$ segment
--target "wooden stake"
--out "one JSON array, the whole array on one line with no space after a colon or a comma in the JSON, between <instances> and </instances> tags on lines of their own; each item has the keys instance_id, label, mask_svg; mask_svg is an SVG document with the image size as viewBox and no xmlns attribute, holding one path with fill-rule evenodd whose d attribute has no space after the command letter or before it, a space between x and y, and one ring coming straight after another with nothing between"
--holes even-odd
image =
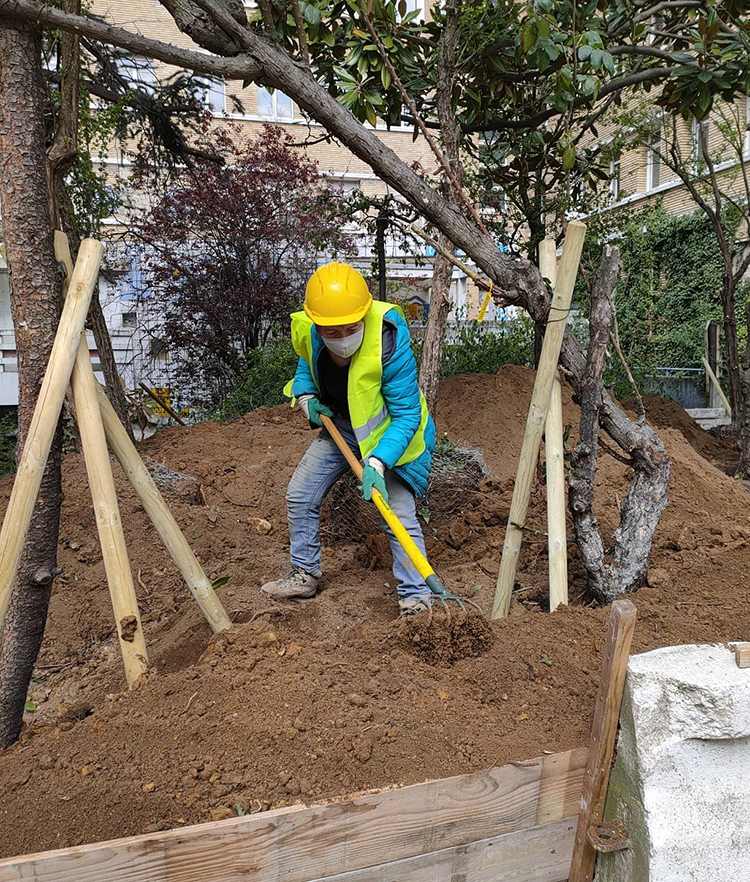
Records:
<instances>
[{"instance_id":1,"label":"wooden stake","mask_svg":"<svg viewBox=\"0 0 750 882\"><path fill-rule=\"evenodd\" d=\"M130 686L148 669L148 658L124 535L97 394L98 385L94 375L85 334L81 338L72 380L76 412L102 552L115 618L127 681Z\"/></svg>"},{"instance_id":2,"label":"wooden stake","mask_svg":"<svg viewBox=\"0 0 750 882\"><path fill-rule=\"evenodd\" d=\"M47 369L40 390L33 417L18 466L10 498L0 534L0 629L3 624L23 547L65 395L67 389L103 253L103 244L88 238L82 242L75 268L69 281L69 294L65 301Z\"/></svg>"},{"instance_id":3,"label":"wooden stake","mask_svg":"<svg viewBox=\"0 0 750 882\"><path fill-rule=\"evenodd\" d=\"M148 668L147 653L116 494L96 392L97 386L84 329L81 335L72 376L72 384L75 408L107 579L113 606L127 682L131 686ZM63 293L67 296L68 282L72 275L72 263L68 239L64 232L57 230L55 234L54 244L56 257L67 269L67 278L63 285Z\"/></svg>"},{"instance_id":4,"label":"wooden stake","mask_svg":"<svg viewBox=\"0 0 750 882\"><path fill-rule=\"evenodd\" d=\"M185 537L108 399L103 388L97 383L98 402L108 443L144 507L147 513L212 629L217 632L231 628L231 622L204 571L191 549Z\"/></svg>"},{"instance_id":5,"label":"wooden stake","mask_svg":"<svg viewBox=\"0 0 750 882\"><path fill-rule=\"evenodd\" d=\"M705 355L702 358L702 362L707 372L707 374L712 384L716 390L723 404L728 416L732 416L732 409L720 384Z\"/></svg>"},{"instance_id":6,"label":"wooden stake","mask_svg":"<svg viewBox=\"0 0 750 882\"><path fill-rule=\"evenodd\" d=\"M551 394L586 231L585 224L573 220L568 225L561 261L532 395L506 532L492 613L492 619L507 616L511 597L531 490L540 446L549 407Z\"/></svg>"},{"instance_id":7,"label":"wooden stake","mask_svg":"<svg viewBox=\"0 0 750 882\"><path fill-rule=\"evenodd\" d=\"M566 513L561 382L558 372L554 380L545 428L546 473L550 599L550 611L554 611L559 604L568 604L567 555ZM549 280L554 291L557 276L556 247L554 239L544 239L539 246L540 275Z\"/></svg>"},{"instance_id":8,"label":"wooden stake","mask_svg":"<svg viewBox=\"0 0 750 882\"><path fill-rule=\"evenodd\" d=\"M594 872L597 853L588 840L587 834L590 827L599 825L602 820L627 670L627 666L637 613L636 607L631 601L625 599L615 601L611 608L603 662L592 727L588 757L569 878L569 882L591 882Z\"/></svg>"}]
</instances>

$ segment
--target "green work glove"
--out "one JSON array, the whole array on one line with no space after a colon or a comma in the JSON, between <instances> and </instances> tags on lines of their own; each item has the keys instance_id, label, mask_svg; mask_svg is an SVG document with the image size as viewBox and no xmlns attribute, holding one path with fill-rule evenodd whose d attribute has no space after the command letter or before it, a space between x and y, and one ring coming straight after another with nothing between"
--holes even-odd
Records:
<instances>
[{"instance_id":1,"label":"green work glove","mask_svg":"<svg viewBox=\"0 0 750 882\"><path fill-rule=\"evenodd\" d=\"M365 466L363 472L361 490L364 499L368 501L372 501L372 492L374 488L381 494L386 503L389 500L384 477L385 467L383 463L374 457L370 457Z\"/></svg>"},{"instance_id":2,"label":"green work glove","mask_svg":"<svg viewBox=\"0 0 750 882\"><path fill-rule=\"evenodd\" d=\"M334 416L332 410L322 403L314 396L305 396L299 398L299 403L307 418L312 427L322 428L322 422L320 419L320 414L330 417Z\"/></svg>"}]
</instances>

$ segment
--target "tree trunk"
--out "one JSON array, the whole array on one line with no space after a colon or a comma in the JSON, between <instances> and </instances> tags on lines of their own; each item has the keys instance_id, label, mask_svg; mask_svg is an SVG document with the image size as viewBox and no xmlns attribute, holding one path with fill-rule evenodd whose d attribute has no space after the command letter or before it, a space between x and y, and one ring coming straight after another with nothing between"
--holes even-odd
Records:
<instances>
[{"instance_id":1,"label":"tree trunk","mask_svg":"<svg viewBox=\"0 0 750 882\"><path fill-rule=\"evenodd\" d=\"M379 212L376 221L376 248L378 271L378 299L385 302L387 298L387 274L385 240L388 224L388 211L384 206Z\"/></svg>"},{"instance_id":2,"label":"tree trunk","mask_svg":"<svg viewBox=\"0 0 750 882\"><path fill-rule=\"evenodd\" d=\"M41 33L34 25L1 23L0 34L0 192L18 360L19 394L19 453L23 446L56 332L60 311L60 274L55 260L45 161L44 90L41 69ZM3 631L0 652L0 748L12 743L20 732L26 694L43 635L53 578L57 571L56 556L62 495L60 469L61 435L59 428L47 463Z\"/></svg>"},{"instance_id":3,"label":"tree trunk","mask_svg":"<svg viewBox=\"0 0 750 882\"><path fill-rule=\"evenodd\" d=\"M644 583L655 528L666 505L671 470L669 460L658 436L646 423L630 424L630 464L634 471L629 492L621 507L621 522L613 534L611 552L606 552L593 506L599 439L599 416L603 401L603 375L613 311L614 295L620 265L618 248L608 246L592 286L590 322L590 340L586 363L580 383L581 414L580 439L575 452L575 463L569 489L569 500L577 541L589 579L589 589L594 597L602 603L609 603L621 594L637 590Z\"/></svg>"},{"instance_id":4,"label":"tree trunk","mask_svg":"<svg viewBox=\"0 0 750 882\"><path fill-rule=\"evenodd\" d=\"M434 412L437 405L441 362L447 319L451 308L450 291L453 266L439 250L435 257L430 302L420 369L420 384L430 410ZM440 48L436 89L436 105L440 122L444 154L451 167L458 186L462 185L463 171L460 159L460 132L453 108L452 97L455 74L455 61L458 36L458 17L455 5L450 1L446 7L446 21ZM455 202L460 201L460 195L445 176L443 191L448 199ZM456 252L452 241L442 234L438 244L447 251Z\"/></svg>"},{"instance_id":5,"label":"tree trunk","mask_svg":"<svg viewBox=\"0 0 750 882\"><path fill-rule=\"evenodd\" d=\"M62 31L61 38L61 63L60 102L56 113L50 113L49 118L55 120L56 128L47 155L47 169L49 184L50 214L54 228L63 230L68 236L74 262L81 242L73 205L65 185L65 175L75 160L78 152L79 86L80 61L79 36ZM93 331L105 380L108 397L131 439L134 438L110 337L96 290L92 298L87 324ZM81 0L64 0L63 7L67 12L80 13Z\"/></svg>"},{"instance_id":6,"label":"tree trunk","mask_svg":"<svg viewBox=\"0 0 750 882\"><path fill-rule=\"evenodd\" d=\"M743 404L739 425L740 433L740 453L739 474L745 480L750 480L750 300L746 305L745 318L748 332L748 336L743 355L741 380Z\"/></svg>"},{"instance_id":7,"label":"tree trunk","mask_svg":"<svg viewBox=\"0 0 750 882\"><path fill-rule=\"evenodd\" d=\"M736 307L736 300L735 293L736 285L730 256L730 265L726 267L723 274L723 322L727 363L727 374L730 405L732 409L732 420L735 425L740 425L743 407L743 398L740 374L741 368L737 332Z\"/></svg>"},{"instance_id":8,"label":"tree trunk","mask_svg":"<svg viewBox=\"0 0 750 882\"><path fill-rule=\"evenodd\" d=\"M434 414L438 398L441 361L447 318L451 308L450 293L453 265L438 251L434 264L428 317L425 329L420 370L419 383L430 411ZM439 240L440 247L452 250L454 245L442 235Z\"/></svg>"}]
</instances>

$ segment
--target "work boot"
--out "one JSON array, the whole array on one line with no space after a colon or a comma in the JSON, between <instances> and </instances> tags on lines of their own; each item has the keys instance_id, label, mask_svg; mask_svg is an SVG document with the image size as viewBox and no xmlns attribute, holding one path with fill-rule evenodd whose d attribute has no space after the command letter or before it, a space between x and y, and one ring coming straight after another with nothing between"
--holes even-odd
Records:
<instances>
[{"instance_id":1,"label":"work boot","mask_svg":"<svg viewBox=\"0 0 750 882\"><path fill-rule=\"evenodd\" d=\"M415 615L420 612L431 610L433 599L432 595L426 595L424 596L419 596L402 599L398 601L400 617Z\"/></svg>"},{"instance_id":2,"label":"work boot","mask_svg":"<svg viewBox=\"0 0 750 882\"><path fill-rule=\"evenodd\" d=\"M303 599L315 596L320 578L314 576L295 566L287 575L275 581L268 582L261 586L261 591L272 597L282 599Z\"/></svg>"}]
</instances>

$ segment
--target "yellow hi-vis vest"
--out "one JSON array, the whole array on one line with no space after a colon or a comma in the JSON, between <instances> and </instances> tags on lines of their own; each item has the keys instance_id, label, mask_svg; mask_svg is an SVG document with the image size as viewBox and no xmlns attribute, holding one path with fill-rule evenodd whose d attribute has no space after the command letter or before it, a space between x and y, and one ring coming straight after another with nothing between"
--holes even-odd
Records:
<instances>
[{"instance_id":1,"label":"yellow hi-vis vest","mask_svg":"<svg viewBox=\"0 0 750 882\"><path fill-rule=\"evenodd\" d=\"M348 379L348 405L353 430L363 459L372 453L383 435L392 423L382 391L382 337L384 316L391 310L401 310L393 304L375 300L364 320L364 335L362 343L350 361ZM307 362L314 381L319 388L317 366L313 364L313 323L303 311L292 314L292 341L295 352ZM418 428L396 466L405 465L417 459L425 450L425 429L429 416L426 400L420 390L421 419ZM285 387L284 392L288 397L292 397L293 379Z\"/></svg>"}]
</instances>

